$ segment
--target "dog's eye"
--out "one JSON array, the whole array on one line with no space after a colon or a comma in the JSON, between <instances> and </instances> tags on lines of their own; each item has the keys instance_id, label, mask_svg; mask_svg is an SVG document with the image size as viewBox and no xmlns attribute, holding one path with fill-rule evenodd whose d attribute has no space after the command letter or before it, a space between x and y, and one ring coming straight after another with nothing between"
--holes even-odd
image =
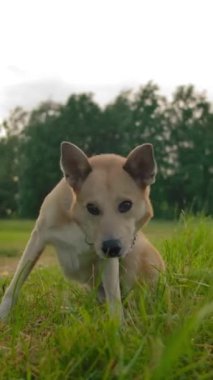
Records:
<instances>
[{"instance_id":1,"label":"dog's eye","mask_svg":"<svg viewBox=\"0 0 213 380\"><path fill-rule=\"evenodd\" d=\"M119 212L122 213L128 212L131 208L132 206L132 202L128 200L124 200L126 201L121 202L118 207Z\"/></svg>"},{"instance_id":2,"label":"dog's eye","mask_svg":"<svg viewBox=\"0 0 213 380\"><path fill-rule=\"evenodd\" d=\"M100 210L99 209L96 205L92 203L88 203L86 206L87 209L90 214L94 215L98 215L100 214Z\"/></svg>"}]
</instances>

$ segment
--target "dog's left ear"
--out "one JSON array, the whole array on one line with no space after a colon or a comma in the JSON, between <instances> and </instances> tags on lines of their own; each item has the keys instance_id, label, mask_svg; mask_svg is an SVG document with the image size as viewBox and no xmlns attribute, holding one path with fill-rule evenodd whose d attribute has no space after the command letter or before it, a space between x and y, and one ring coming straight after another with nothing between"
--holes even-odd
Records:
<instances>
[{"instance_id":1,"label":"dog's left ear","mask_svg":"<svg viewBox=\"0 0 213 380\"><path fill-rule=\"evenodd\" d=\"M68 142L61 142L61 156L60 165L66 179L69 184L75 191L79 191L84 181L88 175L92 170L87 157L84 152L75 145Z\"/></svg>"},{"instance_id":2,"label":"dog's left ear","mask_svg":"<svg viewBox=\"0 0 213 380\"><path fill-rule=\"evenodd\" d=\"M155 178L157 171L157 167L156 162L154 156L154 152L152 144L147 144L149 143L138 146L130 152L128 156L125 164L123 167L126 172L140 185L145 186L149 185L155 182Z\"/></svg>"}]
</instances>

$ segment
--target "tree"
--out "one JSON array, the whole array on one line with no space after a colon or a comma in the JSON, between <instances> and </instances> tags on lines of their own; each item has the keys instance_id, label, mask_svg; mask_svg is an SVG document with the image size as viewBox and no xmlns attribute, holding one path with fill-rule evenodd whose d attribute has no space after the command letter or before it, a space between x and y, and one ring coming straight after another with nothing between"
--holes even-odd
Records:
<instances>
[{"instance_id":1,"label":"tree","mask_svg":"<svg viewBox=\"0 0 213 380\"><path fill-rule=\"evenodd\" d=\"M173 156L173 166L172 175L169 180L170 186L169 192L170 202L177 204L178 209L190 208L191 207L196 211L206 208L210 208L209 189L212 189L212 172L213 132L212 124L213 116L211 112L211 105L206 99L205 95L197 93L193 86L181 86L176 91L173 98L170 109L171 139L171 152Z\"/></svg>"},{"instance_id":2,"label":"tree","mask_svg":"<svg viewBox=\"0 0 213 380\"><path fill-rule=\"evenodd\" d=\"M0 170L0 217L4 217L12 215L17 212L17 207L18 185L17 164L17 160L18 140L17 136L11 136L8 138L5 137L0 139L0 163L1 161Z\"/></svg>"},{"instance_id":3,"label":"tree","mask_svg":"<svg viewBox=\"0 0 213 380\"><path fill-rule=\"evenodd\" d=\"M115 101L105 107L103 114L102 121L102 125L100 129L100 140L99 151L103 153L116 153L122 155L127 155L133 147L131 144L131 133L133 125L133 117L131 99L132 93L131 91L127 91L121 93L115 100Z\"/></svg>"},{"instance_id":4,"label":"tree","mask_svg":"<svg viewBox=\"0 0 213 380\"><path fill-rule=\"evenodd\" d=\"M134 146L148 142L153 144L158 167L157 183L152 188L152 197L156 216L170 217L174 215L174 211L189 208L196 212L203 209L209 213L213 211L213 115L211 106L205 95L196 92L193 86L182 86L177 88L171 101L162 96L157 85L149 81L145 86L140 87L137 91L127 91L120 93L114 101L102 109L95 103L91 94L71 95L64 105L49 101L44 102L29 113L17 107L2 124L0 128L4 130L5 137L0 140L0 158L1 162L0 171L0 216L17 213L25 217L35 217L44 198L60 179L62 175L59 167L60 143L65 140L71 141L81 148L89 155L103 153L116 153L126 156Z\"/></svg>"},{"instance_id":5,"label":"tree","mask_svg":"<svg viewBox=\"0 0 213 380\"><path fill-rule=\"evenodd\" d=\"M167 214L168 212L168 203L165 194L166 181L168 169L168 154L169 134L170 134L168 121L166 117L166 111L168 107L168 103L165 97L160 94L158 86L152 82L148 82L146 85L141 87L135 95L132 106L133 110L133 118L134 122L133 127L134 128L131 134L132 138L132 144L135 145L147 142L152 143L154 148L158 169L157 179L156 183L152 188L152 196L155 213L158 217L163 212Z\"/></svg>"},{"instance_id":6,"label":"tree","mask_svg":"<svg viewBox=\"0 0 213 380\"><path fill-rule=\"evenodd\" d=\"M3 132L3 136L0 140L0 207L0 216L4 217L18 213L17 212L18 186L18 163L19 157L18 153L19 147L19 135L20 131L24 128L27 122L28 118L28 113L20 107L16 107L9 115L9 117L5 120L4 120L0 126L0 130Z\"/></svg>"},{"instance_id":7,"label":"tree","mask_svg":"<svg viewBox=\"0 0 213 380\"><path fill-rule=\"evenodd\" d=\"M92 153L96 148L97 139L92 137L98 135L98 129L100 125L99 120L101 113L100 109L93 101L91 95L82 94L84 95L72 95L64 106L51 102L45 102L32 112L28 124L22 133L20 146L19 185L19 211L21 216L28 217L35 217L44 198L56 184L62 176L59 165L60 147L60 143L64 140L71 141L86 151Z\"/></svg>"},{"instance_id":8,"label":"tree","mask_svg":"<svg viewBox=\"0 0 213 380\"><path fill-rule=\"evenodd\" d=\"M1 126L0 127L4 135L9 138L11 136L18 136L23 129L27 125L29 117L29 112L25 111L24 109L20 107L16 107L15 109L10 112L9 117L5 120L3 122Z\"/></svg>"}]
</instances>

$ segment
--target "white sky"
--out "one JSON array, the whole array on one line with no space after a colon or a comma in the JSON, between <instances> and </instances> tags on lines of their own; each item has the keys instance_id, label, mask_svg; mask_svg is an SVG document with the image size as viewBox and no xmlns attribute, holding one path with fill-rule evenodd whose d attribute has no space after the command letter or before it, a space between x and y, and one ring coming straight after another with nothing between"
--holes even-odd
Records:
<instances>
[{"instance_id":1,"label":"white sky","mask_svg":"<svg viewBox=\"0 0 213 380\"><path fill-rule=\"evenodd\" d=\"M152 80L160 85L163 93L169 95L177 85L193 83L199 90L207 90L208 97L213 100L213 0L22 0L0 0L0 120L8 115L9 110L19 105L29 108L48 98L64 101L71 92L90 91L95 92L95 99L103 104L113 99L120 90L138 86Z\"/></svg>"}]
</instances>

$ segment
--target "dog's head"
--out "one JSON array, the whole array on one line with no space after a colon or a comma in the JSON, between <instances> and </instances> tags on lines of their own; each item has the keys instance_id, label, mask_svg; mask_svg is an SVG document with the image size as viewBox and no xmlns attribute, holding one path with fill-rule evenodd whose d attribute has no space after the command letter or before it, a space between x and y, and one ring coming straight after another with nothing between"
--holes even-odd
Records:
<instances>
[{"instance_id":1,"label":"dog's head","mask_svg":"<svg viewBox=\"0 0 213 380\"><path fill-rule=\"evenodd\" d=\"M88 158L77 146L64 141L61 145L61 167L64 173L66 180L76 193L76 202L73 208L73 218L79 225L84 232L86 241L90 244L94 245L96 252L100 257L118 257L125 256L132 248L137 230L152 216L152 208L149 199L149 185L154 182L156 173L156 164L154 158L153 148L151 144L140 145L130 152L127 158L111 154L106 154L95 156Z\"/></svg>"}]
</instances>

